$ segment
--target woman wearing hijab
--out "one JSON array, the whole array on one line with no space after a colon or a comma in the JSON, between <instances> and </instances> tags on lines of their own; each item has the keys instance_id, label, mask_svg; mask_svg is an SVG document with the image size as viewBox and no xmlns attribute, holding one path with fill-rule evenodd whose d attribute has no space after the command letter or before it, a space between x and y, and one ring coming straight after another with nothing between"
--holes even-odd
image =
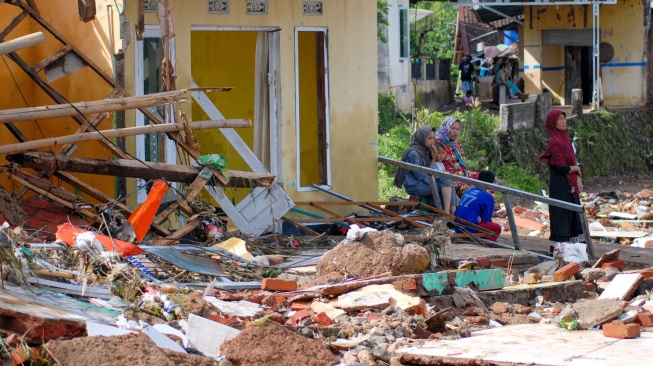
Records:
<instances>
[{"instance_id":1,"label":"woman wearing hijab","mask_svg":"<svg viewBox=\"0 0 653 366\"><path fill-rule=\"evenodd\" d=\"M581 178L581 169L577 164L574 150L567 130L565 113L558 109L551 109L546 116L545 126L549 133L549 137L546 152L538 159L543 163L548 165L550 173L549 190L549 197L571 203L579 204L580 193L583 189ZM560 243L575 243L583 240L583 231L579 213L551 205L549 209L550 215L550 241L555 242L554 246L560 247Z\"/></svg>"},{"instance_id":2,"label":"woman wearing hijab","mask_svg":"<svg viewBox=\"0 0 653 366\"><path fill-rule=\"evenodd\" d=\"M436 132L436 141L440 141L444 143L446 147L445 151L446 155L443 162L446 170L452 174L477 179L479 173L469 172L465 160L465 154L461 145L458 139L463 130L462 123L458 118L449 117L444 119L441 125ZM455 182L456 190L457 195L460 197L468 187L466 183Z\"/></svg>"},{"instance_id":3,"label":"woman wearing hijab","mask_svg":"<svg viewBox=\"0 0 653 366\"><path fill-rule=\"evenodd\" d=\"M422 126L416 130L411 137L409 147L404 153L401 160L407 163L426 167L437 170L435 166L437 150L434 148L435 136L435 128L431 126ZM415 197L419 197L421 202L434 206L434 199L430 183L430 179L427 174L402 168L399 168L395 176L394 185L400 188L403 186L408 194ZM455 211L455 206L457 202L455 195L452 192L452 180L435 177L436 184L442 198L442 203L443 211L448 212Z\"/></svg>"}]
</instances>

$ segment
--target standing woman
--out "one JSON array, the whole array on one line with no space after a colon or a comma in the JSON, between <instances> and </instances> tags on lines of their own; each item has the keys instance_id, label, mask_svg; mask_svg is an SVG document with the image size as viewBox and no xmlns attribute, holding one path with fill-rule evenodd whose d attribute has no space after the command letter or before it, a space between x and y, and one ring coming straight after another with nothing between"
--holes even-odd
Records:
<instances>
[{"instance_id":1,"label":"standing woman","mask_svg":"<svg viewBox=\"0 0 653 366\"><path fill-rule=\"evenodd\" d=\"M583 189L581 178L581 169L577 164L575 154L567 129L565 113L558 109L551 109L546 116L545 126L549 132L549 137L546 152L538 159L543 163L548 165L550 170L549 197L575 204L580 204L580 193ZM579 213L551 205L549 208L550 212L550 241L554 242L554 247L559 247L564 243L575 243L583 241L583 230Z\"/></svg>"}]
</instances>

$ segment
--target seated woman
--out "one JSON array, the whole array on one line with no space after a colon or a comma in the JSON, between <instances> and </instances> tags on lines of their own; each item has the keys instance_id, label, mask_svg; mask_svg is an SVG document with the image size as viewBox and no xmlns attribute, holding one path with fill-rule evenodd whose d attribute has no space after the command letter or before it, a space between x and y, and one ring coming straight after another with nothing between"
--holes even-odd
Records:
<instances>
[{"instance_id":1,"label":"seated woman","mask_svg":"<svg viewBox=\"0 0 653 366\"><path fill-rule=\"evenodd\" d=\"M411 137L409 147L403 155L401 160L407 163L426 167L438 170L436 162L437 158L437 150L434 146L435 136L435 129L431 126L423 126L416 130ZM410 198L419 198L420 202L436 207L431 187L429 175L419 172L402 168L399 168L395 176L394 184L398 187L404 187L407 193L413 197ZM443 211L454 214L456 208L457 200L456 196L453 192L453 184L450 180L437 177L435 179L437 187L440 193Z\"/></svg>"},{"instance_id":2,"label":"seated woman","mask_svg":"<svg viewBox=\"0 0 653 366\"><path fill-rule=\"evenodd\" d=\"M498 85L505 84L507 87L507 95L512 99L521 98L522 102L526 100L529 96L529 94L524 93L513 83L511 79L508 75L509 66L504 64L504 66L498 70L495 76L495 83Z\"/></svg>"},{"instance_id":3,"label":"seated woman","mask_svg":"<svg viewBox=\"0 0 653 366\"><path fill-rule=\"evenodd\" d=\"M458 175L474 179L478 179L478 172L470 172L465 161L466 159L463 148L458 139L463 130L462 121L453 117L449 117L444 119L441 125L436 132L436 141L441 141L446 146L444 162L445 169L451 174ZM456 193L460 198L469 187L469 185L461 182L455 182ZM495 198L495 212L501 208ZM494 192L490 192L494 197Z\"/></svg>"}]
</instances>

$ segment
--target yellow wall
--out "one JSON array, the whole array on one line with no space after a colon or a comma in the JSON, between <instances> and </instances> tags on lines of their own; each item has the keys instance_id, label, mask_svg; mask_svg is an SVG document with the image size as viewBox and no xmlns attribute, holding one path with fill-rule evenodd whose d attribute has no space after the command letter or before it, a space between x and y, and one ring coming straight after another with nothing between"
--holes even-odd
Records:
<instances>
[{"instance_id":1,"label":"yellow wall","mask_svg":"<svg viewBox=\"0 0 653 366\"><path fill-rule=\"evenodd\" d=\"M117 36L119 27L118 16L114 5L123 1L103 0L96 0L97 12L95 20L87 23L80 22L77 7L77 3L69 0L37 0L36 3L41 14L57 30L102 69L110 75L112 74L112 62L110 50L108 5L112 6L115 16L112 26ZM29 79L23 70L4 56L28 104L24 102L4 63L0 63L0 78L3 82L2 91L0 95L0 108L7 109L57 104ZM112 89L89 68L85 68L49 84L71 102L87 101L105 98ZM47 41L18 53L31 67L64 46L28 16L5 38L8 40L42 30ZM17 122L16 124L29 140L54 137L72 134L78 129L78 124L69 118L38 120L38 125L34 122ZM96 142L80 143L74 157L95 157L102 158L112 156ZM86 182L112 196L114 195L114 178L94 175L78 175ZM0 4L0 26L3 30L18 13L18 8L7 4ZM5 144L18 142L5 130L0 135L0 143ZM106 119L100 124L99 129L110 129L113 125L113 119ZM0 184L6 187L6 180L1 180ZM44 71L38 74L45 79ZM4 164L4 156L0 157ZM71 192L71 187L65 187ZM58 151L58 146L53 151Z\"/></svg>"},{"instance_id":2,"label":"yellow wall","mask_svg":"<svg viewBox=\"0 0 653 366\"><path fill-rule=\"evenodd\" d=\"M601 41L611 43L615 51L614 59L602 66L602 78L603 98L605 105L636 105L644 103L645 80L644 51L645 35L644 2L637 0L619 0L617 5L604 5L600 7ZM524 8L526 20L532 19L532 28L528 23L524 30L525 86L527 93L540 93L545 87L564 101L564 71L556 70L548 71L533 67L557 67L565 65L563 46L542 46L541 37L541 30L572 29L592 29L592 6L534 6Z\"/></svg>"},{"instance_id":3,"label":"yellow wall","mask_svg":"<svg viewBox=\"0 0 653 366\"><path fill-rule=\"evenodd\" d=\"M317 69L316 40L314 32L302 32L298 34L299 92L300 115L299 119L300 123L300 180L301 186L309 186L312 184L320 184L320 180L318 138L318 118Z\"/></svg>"},{"instance_id":4,"label":"yellow wall","mask_svg":"<svg viewBox=\"0 0 653 366\"><path fill-rule=\"evenodd\" d=\"M331 157L333 190L358 200L376 200L378 191L377 164L377 77L376 2L372 0L336 0L324 1L324 16L303 16L301 0L282 0L268 1L268 15L245 15L245 0L230 0L230 15L207 14L205 0L177 0L174 7L176 30L176 68L178 89L190 87L192 49L191 26L236 27L280 27L280 73L282 112L280 124L281 134L282 182L286 191L294 201L326 201L334 198L320 192L297 192L295 102L294 27L328 27L328 34ZM132 46L126 57L126 77L128 90L133 91L134 55ZM127 2L127 13L132 25L136 18L135 2ZM152 14L147 14L146 24L158 24L157 18ZM131 113L128 123L134 124ZM191 114L191 109L187 106L187 113Z\"/></svg>"}]
</instances>

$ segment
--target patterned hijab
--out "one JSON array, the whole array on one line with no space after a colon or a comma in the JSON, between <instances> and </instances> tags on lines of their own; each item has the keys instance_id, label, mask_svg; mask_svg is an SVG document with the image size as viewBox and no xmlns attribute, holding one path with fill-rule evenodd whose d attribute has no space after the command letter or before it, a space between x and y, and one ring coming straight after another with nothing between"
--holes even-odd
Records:
<instances>
[{"instance_id":1,"label":"patterned hijab","mask_svg":"<svg viewBox=\"0 0 653 366\"><path fill-rule=\"evenodd\" d=\"M460 124L460 136L463 132L463 126L462 121L453 117L449 117L444 119L441 125L438 129L436 133L436 137L441 141L451 147L459 163L464 167L465 175L468 176L468 168L456 144L458 137L455 141L450 141L450 129L452 125L456 122Z\"/></svg>"},{"instance_id":2,"label":"patterned hijab","mask_svg":"<svg viewBox=\"0 0 653 366\"><path fill-rule=\"evenodd\" d=\"M430 150L426 147L425 143L428 136L431 132L435 132L435 128L431 126L422 126L416 130L411 137L408 149L406 150L402 156L401 161L405 162L409 153L414 150L420 154L421 165L426 166L427 158ZM406 169L399 167L395 175L394 184L397 187L401 188L403 184L406 172Z\"/></svg>"},{"instance_id":3,"label":"patterned hijab","mask_svg":"<svg viewBox=\"0 0 653 366\"><path fill-rule=\"evenodd\" d=\"M577 165L576 159L568 132L567 130L558 130L556 126L559 117L565 113L559 109L552 109L548 112L545 123L545 126L549 132L549 137L547 147L545 153L539 157L539 161L547 165L562 166L573 166ZM577 173L567 173L567 179L572 189L572 192L575 197L579 197L577 181Z\"/></svg>"}]
</instances>

